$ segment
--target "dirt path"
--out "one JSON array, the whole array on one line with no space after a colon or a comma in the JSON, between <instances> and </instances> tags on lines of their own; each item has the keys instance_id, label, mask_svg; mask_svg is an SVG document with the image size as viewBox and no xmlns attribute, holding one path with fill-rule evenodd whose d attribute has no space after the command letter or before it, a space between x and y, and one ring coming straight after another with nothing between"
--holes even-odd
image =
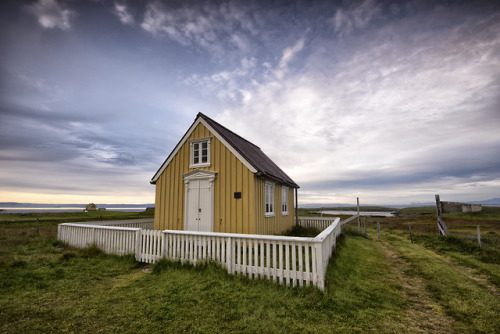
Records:
<instances>
[{"instance_id":1,"label":"dirt path","mask_svg":"<svg viewBox=\"0 0 500 334\"><path fill-rule=\"evenodd\" d=\"M454 333L453 327L454 319L446 315L444 311L440 305L433 301L431 297L425 288L425 284L421 278L404 274L411 269L410 264L405 260L397 255L389 245L382 243L377 243L386 257L388 263L392 269L395 280L402 286L402 290L409 304L405 319L411 327L404 328L409 332L414 333L425 333L429 332L448 333Z\"/></svg>"}]
</instances>

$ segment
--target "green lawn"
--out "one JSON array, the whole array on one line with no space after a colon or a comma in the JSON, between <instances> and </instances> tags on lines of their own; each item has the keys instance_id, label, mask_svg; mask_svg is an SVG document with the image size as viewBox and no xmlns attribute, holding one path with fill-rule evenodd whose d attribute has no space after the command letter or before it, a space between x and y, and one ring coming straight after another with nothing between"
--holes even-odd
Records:
<instances>
[{"instance_id":1,"label":"green lawn","mask_svg":"<svg viewBox=\"0 0 500 334\"><path fill-rule=\"evenodd\" d=\"M139 264L130 256L122 257L106 255L94 248L80 250L67 247L56 240L55 222L43 221L38 235L30 224L0 223L0 333L73 332L111 333L116 332L317 332L347 332L406 333L425 332L452 333L500 333L499 263L495 245L489 250L477 249L466 243L457 242L417 231L413 245L404 229L388 228L398 222L384 223L380 243L376 241L375 221L369 221L368 236L359 235L353 225L341 238L327 271L325 292L312 288L292 288L278 285L266 280L250 280L240 276L232 276L216 265L207 264L194 267L161 261L153 266Z\"/></svg>"}]
</instances>

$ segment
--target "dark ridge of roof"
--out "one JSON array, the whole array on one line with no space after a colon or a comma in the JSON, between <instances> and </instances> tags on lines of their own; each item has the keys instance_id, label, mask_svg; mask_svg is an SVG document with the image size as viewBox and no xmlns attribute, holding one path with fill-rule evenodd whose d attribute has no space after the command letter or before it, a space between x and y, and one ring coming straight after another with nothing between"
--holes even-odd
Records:
<instances>
[{"instance_id":1,"label":"dark ridge of roof","mask_svg":"<svg viewBox=\"0 0 500 334\"><path fill-rule=\"evenodd\" d=\"M281 169L257 146L228 129L200 112L197 116L203 119L218 133L242 156L259 172L257 173L294 188L299 188L299 186Z\"/></svg>"}]
</instances>

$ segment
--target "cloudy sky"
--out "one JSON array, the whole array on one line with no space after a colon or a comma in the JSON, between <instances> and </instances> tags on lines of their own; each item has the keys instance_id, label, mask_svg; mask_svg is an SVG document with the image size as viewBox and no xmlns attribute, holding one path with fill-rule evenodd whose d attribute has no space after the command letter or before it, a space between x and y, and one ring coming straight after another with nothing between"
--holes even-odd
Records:
<instances>
[{"instance_id":1,"label":"cloudy sky","mask_svg":"<svg viewBox=\"0 0 500 334\"><path fill-rule=\"evenodd\" d=\"M52 203L154 203L154 187L149 181L199 112L203 112L259 146L300 185L299 195L301 203L353 203L358 195L363 203L394 204L432 201L438 192L444 200L472 201L500 197L500 6L493 1L223 1L1 0L0 9L0 201Z\"/></svg>"}]
</instances>

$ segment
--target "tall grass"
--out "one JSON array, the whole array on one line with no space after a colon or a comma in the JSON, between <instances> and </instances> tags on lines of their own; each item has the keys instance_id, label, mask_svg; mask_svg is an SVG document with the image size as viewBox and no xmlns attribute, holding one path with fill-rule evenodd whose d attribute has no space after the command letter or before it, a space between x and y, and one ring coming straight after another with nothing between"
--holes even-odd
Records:
<instances>
[{"instance_id":1,"label":"tall grass","mask_svg":"<svg viewBox=\"0 0 500 334\"><path fill-rule=\"evenodd\" d=\"M443 238L433 235L427 235L416 227L415 243L410 243L407 233L407 218L423 226L435 220L419 217L383 219L382 242L377 243L373 220L369 221L368 236L358 233L355 225L344 230L327 270L325 292L314 287L300 288L285 287L267 280L251 280L243 276L232 276L217 264L205 263L193 266L163 260L151 265L137 263L132 256L119 257L105 254L96 248L75 249L56 241L56 225L48 221L38 233L28 224L10 223L0 224L0 333L36 332L86 332L99 333L122 332L300 332L363 332L394 333L439 331L457 333L478 332L499 333L498 262L494 251L484 259L485 247L479 249L464 238ZM292 231L299 236L305 231Z\"/></svg>"}]
</instances>

